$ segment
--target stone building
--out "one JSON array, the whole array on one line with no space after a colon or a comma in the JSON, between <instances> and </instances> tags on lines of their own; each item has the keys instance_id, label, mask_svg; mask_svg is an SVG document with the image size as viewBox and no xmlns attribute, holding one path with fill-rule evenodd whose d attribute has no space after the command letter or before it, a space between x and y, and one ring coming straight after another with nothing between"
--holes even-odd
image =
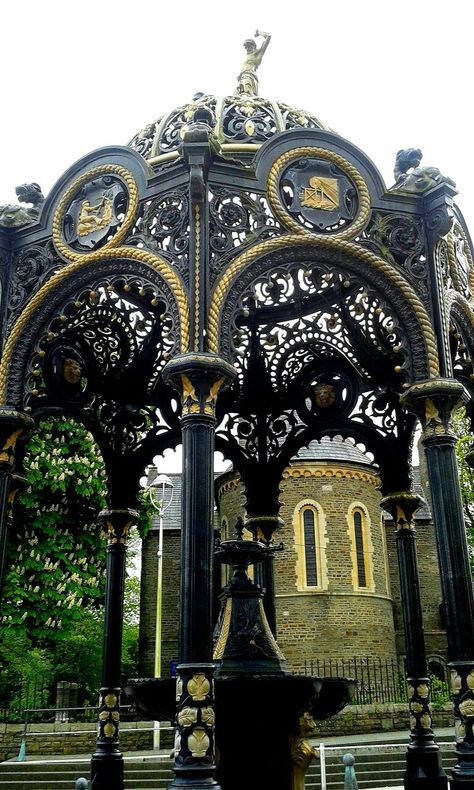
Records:
<instances>
[{"instance_id":1,"label":"stone building","mask_svg":"<svg viewBox=\"0 0 474 790\"><path fill-rule=\"evenodd\" d=\"M337 438L311 442L309 446L300 450L284 473L281 485L281 515L284 525L276 536L285 548L275 554L276 609L278 641L291 669L298 670L315 662L352 660L389 661L402 665L405 651L395 530L392 522L380 508L379 478L372 459L351 442ZM445 634L442 627L441 594L435 536L427 505L419 511L416 519L420 577L427 653L435 669L441 669L446 652ZM164 520L163 618L162 647L163 675L169 670L170 662L177 657L181 474L169 475L174 485L172 504ZM153 529L144 541L140 638L141 669L143 674L152 675L155 634L158 533ZM216 476L216 528L222 540L233 537L235 520L244 514L244 495L239 475L232 470ZM226 581L227 569L217 567L215 575L217 592ZM415 488L420 494L419 471L415 469Z\"/></svg>"}]
</instances>

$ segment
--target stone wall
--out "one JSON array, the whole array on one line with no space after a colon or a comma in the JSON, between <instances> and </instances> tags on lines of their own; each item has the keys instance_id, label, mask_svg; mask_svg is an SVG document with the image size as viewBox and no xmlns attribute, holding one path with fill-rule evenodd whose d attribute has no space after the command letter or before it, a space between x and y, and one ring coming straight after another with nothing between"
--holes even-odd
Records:
<instances>
[{"instance_id":1,"label":"stone wall","mask_svg":"<svg viewBox=\"0 0 474 790\"><path fill-rule=\"evenodd\" d=\"M300 667L305 661L317 658L321 660L364 657L396 659L396 649L392 602L387 581L388 561L381 515L378 480L373 473L350 464L340 465L301 463L286 470L281 486L281 516L286 524L275 536L277 542L282 541L286 549L275 555L275 571L278 641L291 667ZM325 521L325 559L327 578L326 589L315 591L302 590L298 580L298 536L294 529L295 512L299 503L310 500L320 504ZM347 515L353 502L363 503L370 521L372 589L354 589L353 564ZM227 474L219 490L220 520L233 526L236 516L242 515L243 490L236 474Z\"/></svg>"},{"instance_id":2,"label":"stone wall","mask_svg":"<svg viewBox=\"0 0 474 790\"><path fill-rule=\"evenodd\" d=\"M409 717L407 705L401 704L367 705L351 705L332 718L316 723L315 738L323 737L374 733L377 732L406 731L408 743ZM437 728L453 726L453 712L450 704L440 709L433 711L433 718L435 733Z\"/></svg>"},{"instance_id":3,"label":"stone wall","mask_svg":"<svg viewBox=\"0 0 474 790\"><path fill-rule=\"evenodd\" d=\"M318 738L389 731L406 731L408 740L408 709L406 704L390 704L384 705L347 706L343 711L334 717L317 723L314 738ZM91 754L95 747L95 729L93 723L81 724L74 723L64 724L32 724L26 738L26 752L29 757L36 755ZM120 737L120 748L124 751L152 750L152 722L124 722L121 728ZM18 755L23 732L23 724L0 724L0 760L12 759ZM433 710L434 728L453 726L452 708L448 705L440 710ZM163 734L163 742L172 742L171 736Z\"/></svg>"},{"instance_id":4,"label":"stone wall","mask_svg":"<svg viewBox=\"0 0 474 790\"><path fill-rule=\"evenodd\" d=\"M94 722L82 723L30 724L26 734L26 753L28 757L35 755L90 754L94 751L96 740L96 727ZM149 750L153 748L153 722L124 722L121 727L120 734L120 748L124 751ZM24 731L24 724L0 724L0 760L11 759L18 755Z\"/></svg>"},{"instance_id":5,"label":"stone wall","mask_svg":"<svg viewBox=\"0 0 474 790\"><path fill-rule=\"evenodd\" d=\"M275 555L276 593L278 641L291 667L300 668L306 661L357 658L403 659L405 652L395 531L391 523L382 524L378 480L370 466L345 462L297 461L285 471L281 486L281 515L286 524L275 536L276 542L283 541L284 551ZM439 614L441 594L434 527L428 521L416 524L420 580L427 651L429 655L446 656L446 640ZM325 520L325 560L327 579L326 589L304 590L298 582L298 537L294 528L295 509L302 500L311 500L320 504ZM177 658L178 648L180 564L180 530L164 528L162 675L169 675L170 661ZM143 544L142 592L140 626L140 675L153 677L156 612L156 592L158 535L155 531L149 533ZM372 584L371 589L354 589L353 560L347 517L350 506L354 501L364 504L370 521ZM243 488L236 473L230 471L216 479L216 489L220 512L222 539L233 538L236 517L245 516ZM225 566L215 574L217 585L226 583L228 570Z\"/></svg>"}]
</instances>

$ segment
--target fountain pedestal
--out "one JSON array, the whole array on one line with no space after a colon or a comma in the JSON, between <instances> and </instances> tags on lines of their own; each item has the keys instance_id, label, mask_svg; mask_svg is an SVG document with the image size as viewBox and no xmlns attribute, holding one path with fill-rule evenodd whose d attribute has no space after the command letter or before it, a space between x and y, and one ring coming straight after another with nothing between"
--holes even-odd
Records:
<instances>
[{"instance_id":1,"label":"fountain pedestal","mask_svg":"<svg viewBox=\"0 0 474 790\"><path fill-rule=\"evenodd\" d=\"M222 597L222 609L216 629L214 657L215 669L215 732L217 779L223 790L303 790L305 771L311 758L311 747L305 741L312 719L321 720L334 715L346 705L354 692L355 681L341 678L318 678L291 674L268 625L263 606L263 590L248 578L248 566L263 560L268 549L260 542L243 540L239 530L236 540L221 542L216 553L218 558L233 567L233 576ZM156 679L152 680L131 681L127 691L138 711L153 719L172 719L175 715L174 681ZM182 684L178 665L178 690Z\"/></svg>"}]
</instances>

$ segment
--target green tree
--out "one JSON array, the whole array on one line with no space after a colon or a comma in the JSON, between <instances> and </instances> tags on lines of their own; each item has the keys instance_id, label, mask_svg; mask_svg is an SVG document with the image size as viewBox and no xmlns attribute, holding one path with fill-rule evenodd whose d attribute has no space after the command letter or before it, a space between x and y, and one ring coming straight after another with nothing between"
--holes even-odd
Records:
<instances>
[{"instance_id":1,"label":"green tree","mask_svg":"<svg viewBox=\"0 0 474 790\"><path fill-rule=\"evenodd\" d=\"M39 686L41 699L17 700L18 706L42 706L53 699L57 680L76 682L80 685L80 703L95 705L102 667L106 540L97 522L97 514L105 505L106 482L102 458L92 436L80 424L68 419L52 417L41 421L26 445L24 463L26 486L17 499L11 533L0 621L0 673L6 681L6 697L11 703L15 688L29 687L33 679L42 678ZM137 673L139 583L135 569L140 537L146 536L154 510L145 491L141 491L138 500L138 523L130 533L123 631L123 675L129 677Z\"/></svg>"},{"instance_id":2,"label":"green tree","mask_svg":"<svg viewBox=\"0 0 474 790\"><path fill-rule=\"evenodd\" d=\"M81 609L98 607L103 600L105 582L104 575L105 556L103 536L97 522L97 514L105 505L105 477L101 455L91 435L80 425L71 420L50 417L40 422L37 430L27 442L24 464L24 471L27 482L25 490L18 496L14 511L2 605L0 624L24 633L34 643L48 642L68 633L81 615Z\"/></svg>"},{"instance_id":3,"label":"green tree","mask_svg":"<svg viewBox=\"0 0 474 790\"><path fill-rule=\"evenodd\" d=\"M471 431L470 422L464 410L459 410L455 416L454 421L454 427L458 438L456 448L459 471L461 491L471 563L471 572L474 578L474 470L466 460L466 457L471 450L474 438Z\"/></svg>"}]
</instances>

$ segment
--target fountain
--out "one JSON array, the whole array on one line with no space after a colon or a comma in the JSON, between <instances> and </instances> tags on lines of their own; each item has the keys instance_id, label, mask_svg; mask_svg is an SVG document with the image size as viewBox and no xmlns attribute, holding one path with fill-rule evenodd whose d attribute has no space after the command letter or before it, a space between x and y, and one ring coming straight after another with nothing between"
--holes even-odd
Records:
<instances>
[{"instance_id":1,"label":"fountain","mask_svg":"<svg viewBox=\"0 0 474 790\"><path fill-rule=\"evenodd\" d=\"M233 575L222 594L222 606L215 632L214 658L217 778L223 790L301 790L304 786L304 774L314 753L305 739L314 720L321 720L337 714L349 701L355 688L355 681L344 678L322 678L291 674L269 627L263 606L263 589L249 578L248 568L263 561L270 549L261 542L242 539L243 523L237 523L235 539L223 541L217 545L216 554L220 561L232 567ZM148 718L159 720L175 720L175 684L173 679L144 679L130 681L126 692L136 709ZM182 717L178 717L177 738L193 723ZM181 672L186 673L186 664L178 667L178 685ZM206 712L206 695L202 695L202 710Z\"/></svg>"}]
</instances>

